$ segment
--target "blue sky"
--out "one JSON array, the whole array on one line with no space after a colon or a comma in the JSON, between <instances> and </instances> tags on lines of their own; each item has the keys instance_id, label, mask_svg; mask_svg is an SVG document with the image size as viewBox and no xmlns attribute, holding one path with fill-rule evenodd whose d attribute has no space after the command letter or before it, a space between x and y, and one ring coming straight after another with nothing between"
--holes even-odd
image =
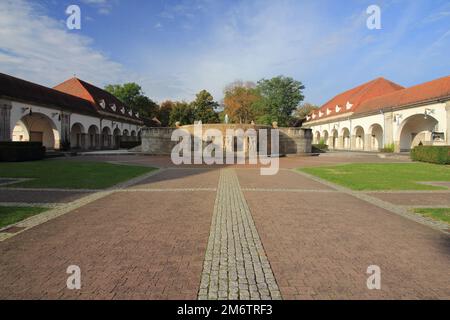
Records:
<instances>
[{"instance_id":1,"label":"blue sky","mask_svg":"<svg viewBox=\"0 0 450 320\"><path fill-rule=\"evenodd\" d=\"M52 86L74 75L99 86L132 81L140 83L147 95L160 102L166 99L192 99L197 91L208 89L218 101L222 99L223 87L235 80L256 81L282 74L302 81L306 87L306 101L321 104L340 92L380 76L385 77L404 86L413 85L450 74L450 1L428 0L356 0L352 1L248 0L68 0L0 0L0 71L46 85ZM81 8L82 30L67 30L65 22L67 5L76 4ZM382 30L368 30L366 9L372 3L381 7Z\"/></svg>"}]
</instances>

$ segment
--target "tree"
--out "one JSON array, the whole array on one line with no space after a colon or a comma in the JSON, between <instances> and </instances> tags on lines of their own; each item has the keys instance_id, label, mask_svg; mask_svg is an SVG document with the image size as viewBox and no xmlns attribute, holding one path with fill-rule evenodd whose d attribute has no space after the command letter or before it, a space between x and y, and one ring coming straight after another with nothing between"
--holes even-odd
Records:
<instances>
[{"instance_id":1,"label":"tree","mask_svg":"<svg viewBox=\"0 0 450 320\"><path fill-rule=\"evenodd\" d=\"M175 103L169 100L167 100L162 103L159 109L158 115L158 119L163 127L168 127L169 125L170 119L170 115L175 105Z\"/></svg>"},{"instance_id":2,"label":"tree","mask_svg":"<svg viewBox=\"0 0 450 320\"><path fill-rule=\"evenodd\" d=\"M254 83L248 82L244 83L241 81L237 81L227 86L224 92L224 97L225 113L228 114L232 122L241 123L248 123L254 119L254 104L261 99L261 97L255 87L256 87Z\"/></svg>"},{"instance_id":3,"label":"tree","mask_svg":"<svg viewBox=\"0 0 450 320\"><path fill-rule=\"evenodd\" d=\"M277 121L280 126L284 126L288 125L293 112L299 104L304 98L302 92L305 88L301 82L297 81L290 77L278 76L269 80L265 79L258 81L257 88L262 98L260 101L256 102L255 106L259 114L258 121L260 123L270 124L274 121Z\"/></svg>"},{"instance_id":4,"label":"tree","mask_svg":"<svg viewBox=\"0 0 450 320\"><path fill-rule=\"evenodd\" d=\"M195 120L200 120L204 123L218 123L219 119L218 115L214 110L220 105L215 101L214 101L213 97L207 90L202 90L196 95L196 99L191 103L194 113Z\"/></svg>"},{"instance_id":5,"label":"tree","mask_svg":"<svg viewBox=\"0 0 450 320\"><path fill-rule=\"evenodd\" d=\"M300 119L304 119L308 115L314 110L318 109L319 107L316 105L307 102L300 104L294 112L293 116L296 118Z\"/></svg>"},{"instance_id":6,"label":"tree","mask_svg":"<svg viewBox=\"0 0 450 320\"><path fill-rule=\"evenodd\" d=\"M181 125L186 125L193 124L194 120L194 111L192 107L189 103L182 101L184 102L175 102L175 103L171 111L169 119L169 125L171 126L175 126L176 122L180 122Z\"/></svg>"},{"instance_id":7,"label":"tree","mask_svg":"<svg viewBox=\"0 0 450 320\"><path fill-rule=\"evenodd\" d=\"M136 112L139 112L143 118L152 118L156 116L158 109L158 105L144 94L141 87L135 83L126 83L122 85L118 84L114 85L107 85L104 89L113 95L126 105Z\"/></svg>"}]
</instances>

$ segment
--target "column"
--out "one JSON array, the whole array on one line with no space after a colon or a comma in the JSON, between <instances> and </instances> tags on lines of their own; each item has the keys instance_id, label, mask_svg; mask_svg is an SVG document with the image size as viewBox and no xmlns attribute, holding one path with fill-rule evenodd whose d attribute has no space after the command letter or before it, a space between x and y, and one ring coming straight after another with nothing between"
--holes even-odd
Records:
<instances>
[{"instance_id":1,"label":"column","mask_svg":"<svg viewBox=\"0 0 450 320\"><path fill-rule=\"evenodd\" d=\"M66 150L67 148L70 144L70 118L71 114L69 113L61 112L61 126L60 149Z\"/></svg>"},{"instance_id":2,"label":"column","mask_svg":"<svg viewBox=\"0 0 450 320\"><path fill-rule=\"evenodd\" d=\"M446 130L446 144L449 145L450 145L450 102L449 100L446 104Z\"/></svg>"},{"instance_id":3,"label":"column","mask_svg":"<svg viewBox=\"0 0 450 320\"><path fill-rule=\"evenodd\" d=\"M400 150L400 141L395 141L394 134L394 115L392 111L388 112L384 112L384 118L383 137L384 135L383 144L385 145L379 146L380 149L384 148L388 145L394 143L395 147L395 152L399 152Z\"/></svg>"},{"instance_id":4,"label":"column","mask_svg":"<svg viewBox=\"0 0 450 320\"><path fill-rule=\"evenodd\" d=\"M0 100L0 141L11 141L11 113L12 105L10 101L2 100Z\"/></svg>"}]
</instances>

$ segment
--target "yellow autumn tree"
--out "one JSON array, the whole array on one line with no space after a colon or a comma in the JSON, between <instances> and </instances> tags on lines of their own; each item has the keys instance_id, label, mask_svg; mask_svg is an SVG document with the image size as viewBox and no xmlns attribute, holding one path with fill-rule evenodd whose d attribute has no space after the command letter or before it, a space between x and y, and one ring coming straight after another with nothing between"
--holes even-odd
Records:
<instances>
[{"instance_id":1,"label":"yellow autumn tree","mask_svg":"<svg viewBox=\"0 0 450 320\"><path fill-rule=\"evenodd\" d=\"M259 94L254 83L248 82L244 83L241 81L236 81L226 87L224 91L224 111L230 118L231 122L243 124L248 123L255 119L254 109L253 107L255 103L261 99Z\"/></svg>"}]
</instances>

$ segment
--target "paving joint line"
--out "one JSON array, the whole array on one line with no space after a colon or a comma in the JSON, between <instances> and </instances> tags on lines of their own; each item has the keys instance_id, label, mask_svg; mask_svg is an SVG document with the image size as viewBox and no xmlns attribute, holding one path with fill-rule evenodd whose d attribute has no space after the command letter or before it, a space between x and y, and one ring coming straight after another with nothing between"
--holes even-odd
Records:
<instances>
[{"instance_id":1,"label":"paving joint line","mask_svg":"<svg viewBox=\"0 0 450 320\"><path fill-rule=\"evenodd\" d=\"M1 242L18 235L35 227L44 223L71 212L86 205L110 195L132 185L148 178L153 175L163 171L161 170L155 170L146 174L145 174L103 190L98 191L81 198L74 201L44 212L3 228L0 231L0 242ZM15 233L6 233L1 231L12 227L17 227L19 230Z\"/></svg>"},{"instance_id":2,"label":"paving joint line","mask_svg":"<svg viewBox=\"0 0 450 320\"><path fill-rule=\"evenodd\" d=\"M317 177L301 171L294 169L290 170L312 180L323 184L343 193L345 193L361 200L390 212L408 219L420 224L441 232L448 235L450 234L448 225L444 223L422 216L416 214L411 212L407 207L396 205L386 201L381 200L368 194L352 190L342 186L338 185Z\"/></svg>"}]
</instances>

